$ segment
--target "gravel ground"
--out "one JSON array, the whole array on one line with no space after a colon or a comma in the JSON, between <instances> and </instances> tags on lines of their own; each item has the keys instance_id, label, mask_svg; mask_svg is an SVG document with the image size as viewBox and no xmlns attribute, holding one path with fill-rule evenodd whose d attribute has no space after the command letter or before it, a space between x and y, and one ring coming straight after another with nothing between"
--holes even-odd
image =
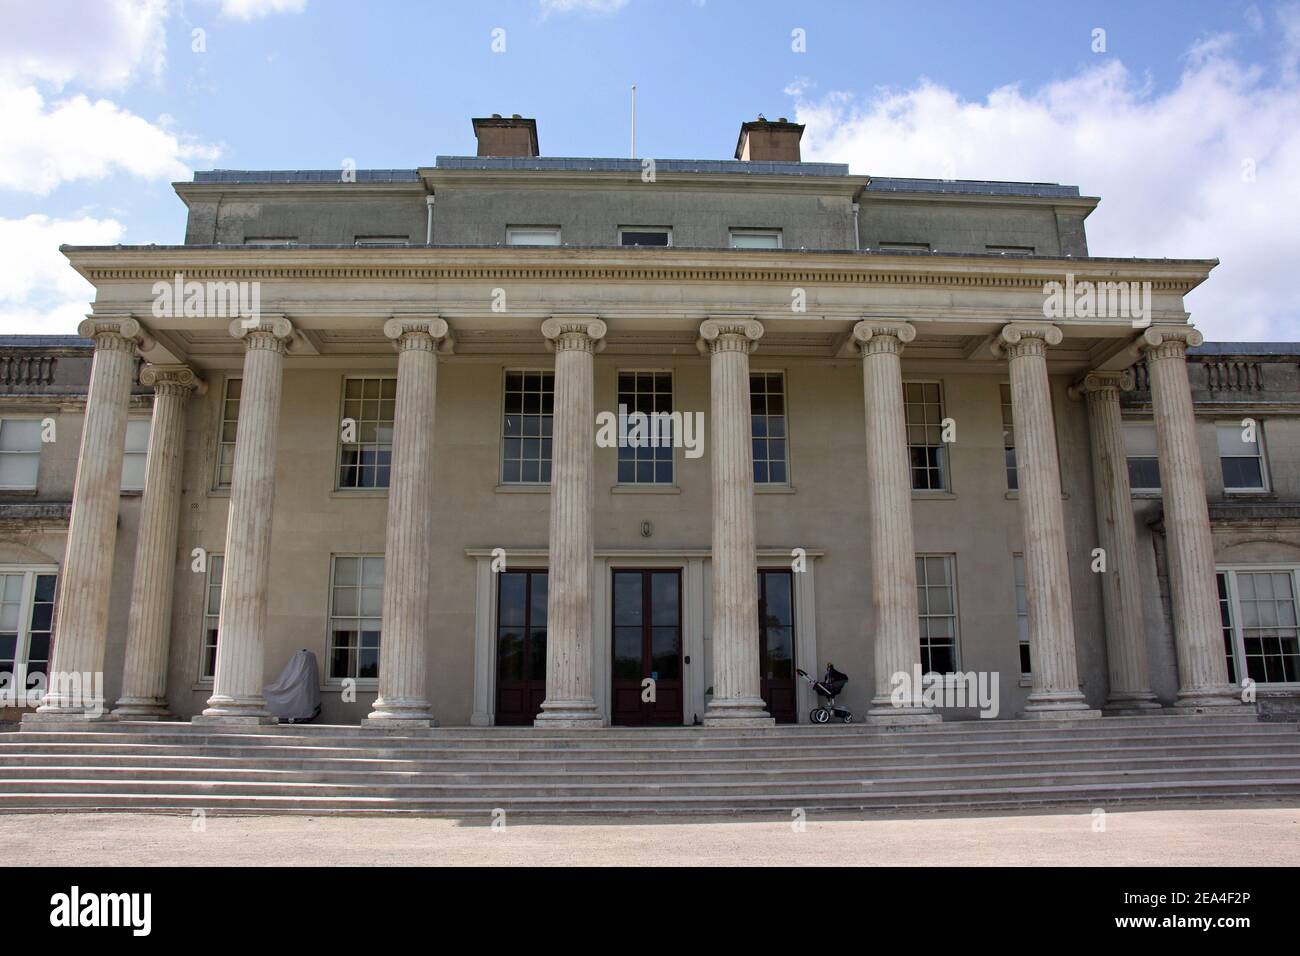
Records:
<instances>
[{"instance_id":1,"label":"gravel ground","mask_svg":"<svg viewBox=\"0 0 1300 956\"><path fill-rule=\"evenodd\" d=\"M693 821L655 818L627 822L605 818L574 820L507 819L504 827L492 828L488 819L364 818L259 816L210 816L199 825L189 816L74 813L0 815L0 844L10 865L26 862L53 865L694 865L842 865L1300 865L1300 806L1258 803L1105 812L1104 821L1088 810L1005 815L852 818L810 815L801 833L787 820L710 819Z\"/></svg>"}]
</instances>

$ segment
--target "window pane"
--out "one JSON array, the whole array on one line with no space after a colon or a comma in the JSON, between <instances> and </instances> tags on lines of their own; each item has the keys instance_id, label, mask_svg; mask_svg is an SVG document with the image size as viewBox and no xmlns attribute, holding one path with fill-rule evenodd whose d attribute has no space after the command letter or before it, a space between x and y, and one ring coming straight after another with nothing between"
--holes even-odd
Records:
<instances>
[{"instance_id":1,"label":"window pane","mask_svg":"<svg viewBox=\"0 0 1300 956\"><path fill-rule=\"evenodd\" d=\"M8 419L0 422L0 452L22 452L39 451L41 442L40 438L41 426L39 421L34 419L28 420Z\"/></svg>"},{"instance_id":2,"label":"window pane","mask_svg":"<svg viewBox=\"0 0 1300 956\"><path fill-rule=\"evenodd\" d=\"M339 468L337 485L339 489L388 487L389 482L395 402L382 396L395 394L395 380L390 377L347 378L343 384L342 419L348 419L353 424L346 430L339 428ZM353 440L344 441L345 436Z\"/></svg>"},{"instance_id":3,"label":"window pane","mask_svg":"<svg viewBox=\"0 0 1300 956\"><path fill-rule=\"evenodd\" d=\"M771 249L780 248L780 232L740 232L732 231L731 236L731 242L732 248L743 249Z\"/></svg>"},{"instance_id":4,"label":"window pane","mask_svg":"<svg viewBox=\"0 0 1300 956\"><path fill-rule=\"evenodd\" d=\"M644 483L673 484L673 433L670 415L673 407L672 374L668 372L620 372L617 405L628 410L627 428L630 440L618 448L618 474L620 483ZM638 412L647 417L631 417Z\"/></svg>"},{"instance_id":5,"label":"window pane","mask_svg":"<svg viewBox=\"0 0 1300 956\"><path fill-rule=\"evenodd\" d=\"M621 246L669 246L669 233L665 230L631 230L623 229L620 234Z\"/></svg>"},{"instance_id":6,"label":"window pane","mask_svg":"<svg viewBox=\"0 0 1300 956\"><path fill-rule=\"evenodd\" d=\"M37 479L39 467L39 453L0 453L0 487L22 489L36 489Z\"/></svg>"}]
</instances>

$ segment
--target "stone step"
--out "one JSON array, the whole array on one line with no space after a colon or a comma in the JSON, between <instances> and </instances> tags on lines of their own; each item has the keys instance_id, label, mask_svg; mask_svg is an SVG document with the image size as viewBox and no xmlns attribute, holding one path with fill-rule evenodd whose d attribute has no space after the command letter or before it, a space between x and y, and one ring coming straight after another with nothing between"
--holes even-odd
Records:
<instances>
[{"instance_id":1,"label":"stone step","mask_svg":"<svg viewBox=\"0 0 1300 956\"><path fill-rule=\"evenodd\" d=\"M1280 781L1238 777L1235 781L1190 779L1177 782L1084 784L997 788L901 791L877 790L843 793L823 791L806 797L730 794L715 799L686 796L647 796L630 800L618 797L520 797L503 806L509 815L712 814L756 813L770 815L796 809L807 811L868 811L1009 810L1046 806L1114 807L1146 802L1239 799L1283 799L1289 803L1300 796L1300 779ZM320 815L406 814L427 816L480 817L486 824L501 802L460 796L443 798L311 798L277 795L250 797L216 794L159 796L135 793L68 793L53 790L43 793L6 795L0 809L25 812L124 811L229 814L278 813Z\"/></svg>"},{"instance_id":2,"label":"stone step","mask_svg":"<svg viewBox=\"0 0 1300 956\"><path fill-rule=\"evenodd\" d=\"M137 763L101 765L5 765L0 774L6 781L53 781L62 779L164 781L226 783L345 784L372 783L380 788L392 785L520 786L667 783L710 785L716 782L789 782L792 786L833 784L844 779L892 780L916 778L920 770L927 777L959 779L978 778L1005 773L1042 775L1119 773L1238 772L1259 765L1255 755L1225 755L1204 757L1055 760L1008 759L965 764L926 764L921 768L903 760L887 766L877 763L858 765L723 767L711 764L688 768L635 765L621 769L564 764L543 768L506 765L486 770L433 770L404 767L343 766L327 761L310 768L296 767L242 766L232 762L221 765L141 765ZM1300 771L1300 754L1270 757L1267 771Z\"/></svg>"},{"instance_id":3,"label":"stone step","mask_svg":"<svg viewBox=\"0 0 1300 956\"><path fill-rule=\"evenodd\" d=\"M265 754L270 755L319 754L360 757L383 754L407 756L418 754L497 756L507 759L520 759L525 753L620 755L634 752L647 758L671 754L709 754L760 753L766 756L798 756L815 747L819 752L852 753L894 752L922 755L957 747L963 752L1002 752L1010 746L1059 746L1063 750L1088 745L1122 746L1186 743L1228 744L1258 740L1300 743L1300 733L1277 724L1255 724L1247 731L1213 733L1186 731L1151 734L1125 734L1060 733L1008 741L984 737L956 740L949 738L874 740L865 738L800 742L740 741L668 742L632 747L607 739L586 739L581 746L522 746L528 741L498 742L493 746L476 746L467 741L448 744L409 738L377 743L369 741L283 741L278 739L240 736L176 741L129 734L111 738L28 733L0 735L0 761L9 750L29 752L38 747L66 750L84 747L116 753L140 753L178 746L237 755Z\"/></svg>"},{"instance_id":4,"label":"stone step","mask_svg":"<svg viewBox=\"0 0 1300 956\"><path fill-rule=\"evenodd\" d=\"M1264 723L1243 715L1074 721L982 722L882 729L877 727L777 728L743 731L693 729L572 731L462 728L418 734L374 734L352 727L275 727L215 732L188 724L116 723L0 734L0 811L89 809L262 812L485 814L497 806L528 813L759 812L792 807L859 809L1032 806L1053 803L1300 795L1300 734L1294 724Z\"/></svg>"},{"instance_id":5,"label":"stone step","mask_svg":"<svg viewBox=\"0 0 1300 956\"><path fill-rule=\"evenodd\" d=\"M114 778L110 776L16 779L0 770L0 809L10 795L51 791L155 794L161 796L220 793L243 796L273 795L434 798L463 793L474 799L503 801L513 797L566 796L573 798L607 795L637 798L667 793L709 797L732 793L779 796L804 799L825 790L846 792L884 786L896 791L1022 786L1052 786L1074 781L1084 784L1096 784L1118 779L1130 783L1162 783L1191 778L1229 782L1242 776L1241 767L1201 768L1194 769L1047 771L1012 772L1000 769L966 774L917 772L885 778L845 775L829 779L764 779L748 776L735 780L702 779L681 782L638 780L620 783L589 783L572 781L562 776L546 781L490 782L468 778L455 782L381 782L371 779L349 783L311 783L288 779L248 780ZM1251 768L1252 779L1300 785L1300 767L1270 767Z\"/></svg>"},{"instance_id":6,"label":"stone step","mask_svg":"<svg viewBox=\"0 0 1300 956\"><path fill-rule=\"evenodd\" d=\"M251 766L273 770L323 771L336 769L369 772L506 772L562 768L562 772L640 770L652 767L655 771L712 769L757 770L784 767L792 770L913 768L918 764L912 755L897 753L847 756L821 753L817 748L786 757L677 754L665 760L650 761L624 754L612 758L583 755L556 757L475 760L426 757L395 758L390 755L355 757L296 756L290 757L268 756L252 748L240 755L221 755L190 749L170 748L127 754L80 748L73 750L0 751L0 762L7 767L109 767L124 765L146 768L247 768ZM1059 748L1017 748L1010 753L951 752L926 755L926 766L999 765L1046 762L1056 765L1079 762L1116 760L1161 762L1206 760L1222 757L1245 761L1300 756L1300 739L1288 745L1255 741L1240 744L1100 747L1063 750Z\"/></svg>"},{"instance_id":7,"label":"stone step","mask_svg":"<svg viewBox=\"0 0 1300 956\"><path fill-rule=\"evenodd\" d=\"M1296 733L1296 724L1262 722L1250 717L1175 717L1171 718L1110 718L1082 721L970 721L884 727L830 725L826 727L789 726L740 731L716 728L604 729L583 732L521 728L437 728L416 734L369 730L345 726L283 725L252 729L223 729L168 722L122 722L41 724L42 729L20 731L23 737L57 736L67 740L97 740L105 735L141 737L160 742L187 741L209 745L224 740L252 739L285 743L334 741L353 746L411 746L417 742L450 746L522 748L555 748L611 745L645 747L664 745L708 747L739 742L759 746L789 746L796 742L859 740L880 741L930 740L976 736L988 740L1016 740L1041 736L1058 737L1074 731L1093 736L1133 734L1148 731L1201 734L1223 732Z\"/></svg>"}]
</instances>

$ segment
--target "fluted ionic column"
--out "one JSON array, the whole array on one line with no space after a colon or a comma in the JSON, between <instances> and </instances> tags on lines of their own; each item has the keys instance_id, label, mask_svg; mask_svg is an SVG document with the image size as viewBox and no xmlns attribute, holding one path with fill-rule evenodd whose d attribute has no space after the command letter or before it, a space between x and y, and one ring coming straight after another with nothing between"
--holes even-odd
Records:
<instances>
[{"instance_id":1,"label":"fluted ionic column","mask_svg":"<svg viewBox=\"0 0 1300 956\"><path fill-rule=\"evenodd\" d=\"M758 321L741 318L707 319L700 327L699 349L710 356L712 466L712 653L714 693L705 711L705 726L766 726L774 723L761 697L756 555L749 370L749 358L764 330Z\"/></svg>"},{"instance_id":2,"label":"fluted ionic column","mask_svg":"<svg viewBox=\"0 0 1300 956\"><path fill-rule=\"evenodd\" d=\"M1027 718L1071 718L1100 716L1100 712L1089 708L1079 684L1057 447L1046 356L1047 347L1062 342L1062 330L1050 324L1014 323L1003 327L994 349L1008 358L1014 420L1016 428L1016 458L1023 529L1027 611L1032 662L1032 690L1024 708Z\"/></svg>"},{"instance_id":3,"label":"fluted ionic column","mask_svg":"<svg viewBox=\"0 0 1300 956\"><path fill-rule=\"evenodd\" d=\"M1167 538L1170 585L1179 680L1176 708L1194 708L1241 703L1228 680L1217 594L1215 559L1201 460L1196 435L1196 422L1186 366L1186 348L1202 343L1203 335L1189 326L1152 326L1144 331L1138 343L1146 355L1157 438L1164 526Z\"/></svg>"},{"instance_id":4,"label":"fluted ionic column","mask_svg":"<svg viewBox=\"0 0 1300 956\"><path fill-rule=\"evenodd\" d=\"M154 389L154 401L136 551L121 693L112 715L121 719L158 719L168 717L166 686L172 603L174 586L186 409L190 396L205 386L192 369L183 365L147 365L140 374L141 383Z\"/></svg>"},{"instance_id":5,"label":"fluted ionic column","mask_svg":"<svg viewBox=\"0 0 1300 956\"><path fill-rule=\"evenodd\" d=\"M1109 681L1109 691L1105 707L1107 711L1153 710L1160 706L1152 692L1143 624L1136 536L1120 409L1120 390L1132 387L1132 372L1090 372L1070 393L1086 397L1090 433L1098 536L1107 563L1102 578Z\"/></svg>"},{"instance_id":6,"label":"fluted ionic column","mask_svg":"<svg viewBox=\"0 0 1300 956\"><path fill-rule=\"evenodd\" d=\"M23 720L91 719L104 717L103 673L127 417L137 351L150 343L138 322L130 317L90 317L80 324L78 333L94 341L94 355L82 432L64 560L59 575L56 615L57 629L49 669L49 685L41 706Z\"/></svg>"},{"instance_id":7,"label":"fluted ionic column","mask_svg":"<svg viewBox=\"0 0 1300 956\"><path fill-rule=\"evenodd\" d=\"M193 719L197 723L273 723L276 719L267 710L263 694L266 627L271 580L270 553L284 353L294 328L286 318L264 316L258 322L231 321L230 333L244 342L245 354L225 550L214 690L202 715Z\"/></svg>"},{"instance_id":8,"label":"fluted ionic column","mask_svg":"<svg viewBox=\"0 0 1300 956\"><path fill-rule=\"evenodd\" d=\"M430 598L434 569L432 508L433 504L434 428L438 344L448 336L448 324L439 317L395 318L385 323L384 330L399 352L386 537L381 645L378 696L366 724L429 728L434 723L426 692L426 647Z\"/></svg>"},{"instance_id":9,"label":"fluted ionic column","mask_svg":"<svg viewBox=\"0 0 1300 956\"><path fill-rule=\"evenodd\" d=\"M874 722L916 722L940 720L939 715L920 705L920 687L902 703L893 701L897 675L903 675L904 687L910 687L921 665L912 510L912 491L900 359L903 346L915 338L915 328L908 323L869 320L857 323L852 336L862 354L866 439L867 486L870 514L869 539L873 606L875 691L867 717Z\"/></svg>"},{"instance_id":10,"label":"fluted ionic column","mask_svg":"<svg viewBox=\"0 0 1300 956\"><path fill-rule=\"evenodd\" d=\"M593 452L595 424L593 390L594 354L602 345L607 329L605 322L589 316L555 316L542 323L542 332L555 356L550 529L549 540L546 696L534 724L547 727L598 728L604 723L593 697L592 595L593 557Z\"/></svg>"}]
</instances>

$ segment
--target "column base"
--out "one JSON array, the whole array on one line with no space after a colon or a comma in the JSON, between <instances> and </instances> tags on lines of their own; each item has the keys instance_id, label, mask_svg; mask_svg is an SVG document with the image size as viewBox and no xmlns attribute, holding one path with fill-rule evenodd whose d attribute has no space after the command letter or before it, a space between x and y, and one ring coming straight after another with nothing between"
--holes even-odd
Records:
<instances>
[{"instance_id":1,"label":"column base","mask_svg":"<svg viewBox=\"0 0 1300 956\"><path fill-rule=\"evenodd\" d=\"M208 702L209 706L201 714L191 719L191 724L209 726L251 726L278 724L278 719L266 709L265 699L260 696L253 696L236 698L223 695L210 698Z\"/></svg>"},{"instance_id":2,"label":"column base","mask_svg":"<svg viewBox=\"0 0 1300 956\"><path fill-rule=\"evenodd\" d=\"M362 722L362 726L394 726L431 727L438 725L433 717L429 703L421 698L398 698L386 699L379 696L372 706L372 711Z\"/></svg>"},{"instance_id":3,"label":"column base","mask_svg":"<svg viewBox=\"0 0 1300 956\"><path fill-rule=\"evenodd\" d=\"M1207 710L1219 710L1225 707L1241 706L1245 704L1236 688L1230 685L1179 690L1173 707L1173 711L1198 713Z\"/></svg>"},{"instance_id":4,"label":"column base","mask_svg":"<svg viewBox=\"0 0 1300 956\"><path fill-rule=\"evenodd\" d=\"M1024 717L1028 719L1058 719L1063 720L1101 718L1101 711L1090 707L1080 691L1035 691L1031 693L1024 706Z\"/></svg>"},{"instance_id":5,"label":"column base","mask_svg":"<svg viewBox=\"0 0 1300 956\"><path fill-rule=\"evenodd\" d=\"M775 726L775 720L767 712L762 698L748 698L714 699L708 702L702 724L707 727L721 727L742 728Z\"/></svg>"},{"instance_id":6,"label":"column base","mask_svg":"<svg viewBox=\"0 0 1300 956\"><path fill-rule=\"evenodd\" d=\"M593 699L543 700L541 712L535 717L534 726L540 728L569 729L600 729L606 724L596 707L594 700Z\"/></svg>"},{"instance_id":7,"label":"column base","mask_svg":"<svg viewBox=\"0 0 1300 956\"><path fill-rule=\"evenodd\" d=\"M1164 709L1152 692L1148 691L1113 693L1107 700L1102 709L1105 716L1138 716L1158 713Z\"/></svg>"},{"instance_id":8,"label":"column base","mask_svg":"<svg viewBox=\"0 0 1300 956\"><path fill-rule=\"evenodd\" d=\"M112 718L118 720L171 720L175 719L168 709L165 701L154 698L124 698L118 700L111 714Z\"/></svg>"}]
</instances>

